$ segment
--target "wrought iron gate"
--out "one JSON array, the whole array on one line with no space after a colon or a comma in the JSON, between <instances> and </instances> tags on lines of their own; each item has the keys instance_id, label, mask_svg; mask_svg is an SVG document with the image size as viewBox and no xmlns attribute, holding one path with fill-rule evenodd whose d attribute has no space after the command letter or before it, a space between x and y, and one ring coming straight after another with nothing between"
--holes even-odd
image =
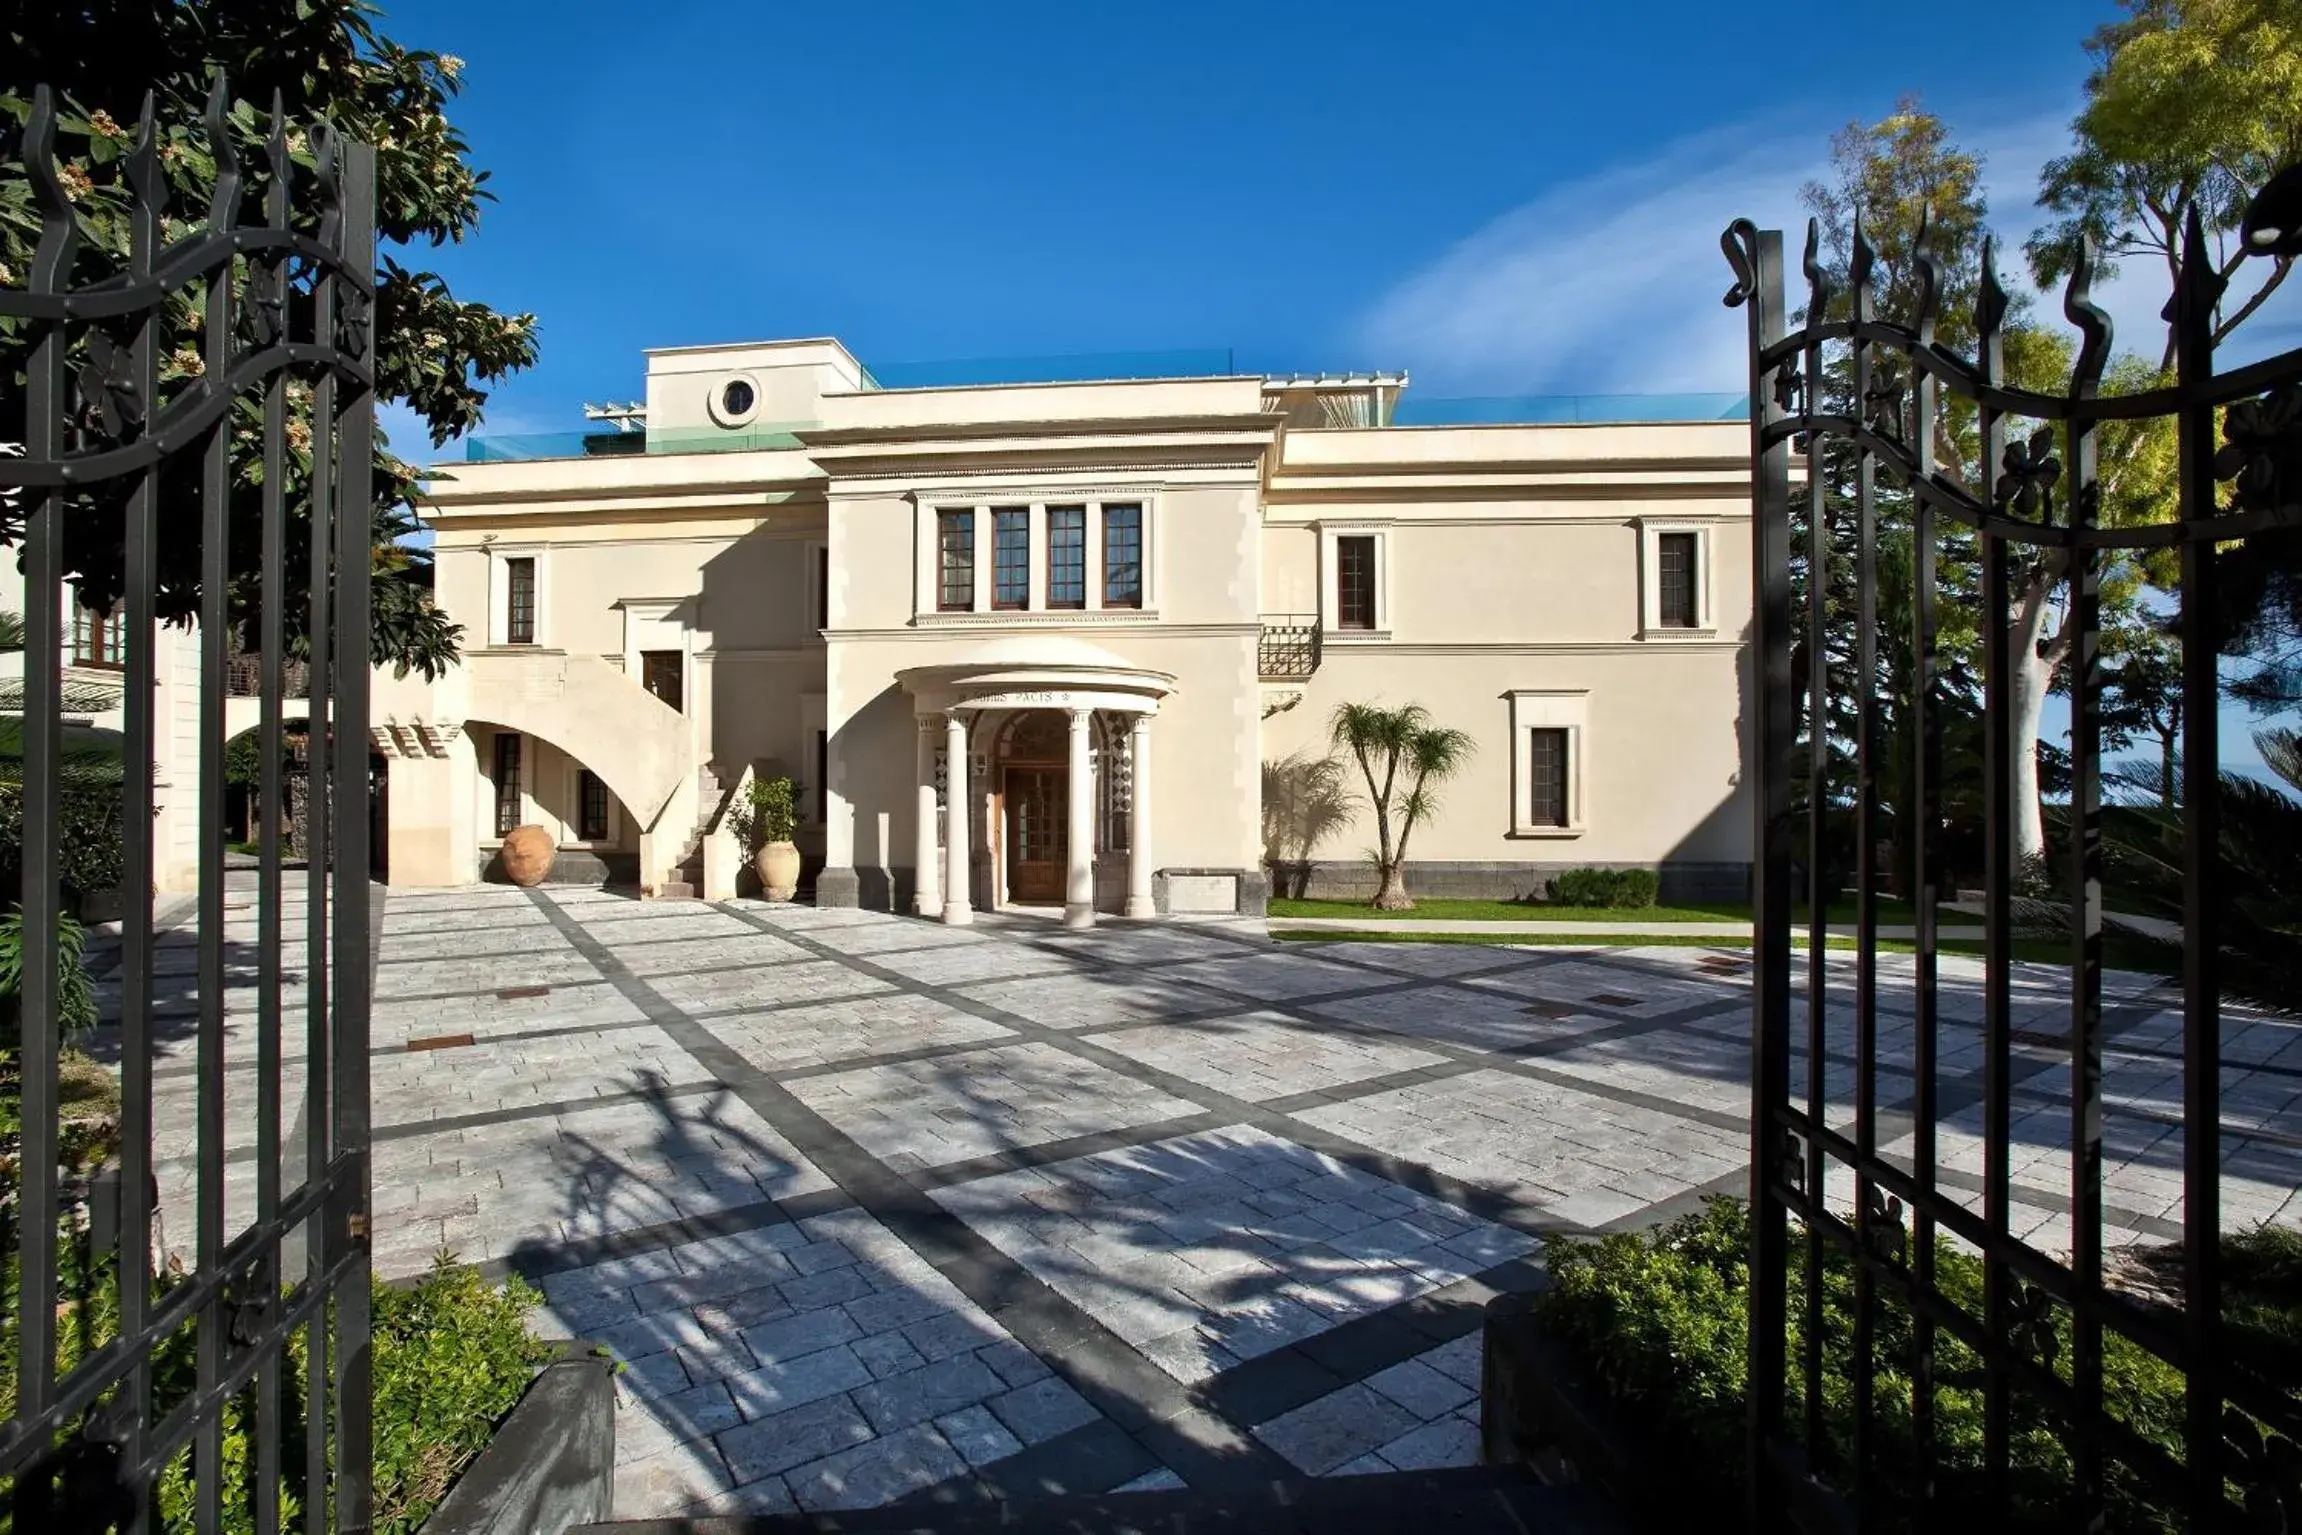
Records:
<instances>
[{"instance_id":1,"label":"wrought iron gate","mask_svg":"<svg viewBox=\"0 0 2302 1535\"><path fill-rule=\"evenodd\" d=\"M2222 279L2193 217L2171 306L2179 366L2171 386L2105 396L2110 323L2090 300L2091 250L2073 272L2062 304L2081 341L2067 394L2010 388L2002 361L2008 302L1984 249L1971 360L1939 345L1944 271L1920 235L1907 324L1876 315L1876 255L1856 227L1841 295L1808 227L1804 322L1785 313L1782 234L1737 221L1721 240L1749 321L1753 472L1757 963L1754 1002L1749 1470L1755 1528L1899 1517L1918 1529L1969 1516L2000 1524L2011 1499L2062 1496L2071 1528L2100 1529L2110 1506L2159 1508L2191 1529L2302 1527L2302 1424L2284 1383L2233 1344L2220 1319L2221 1023L2215 571L2222 544L2302 520L2302 351L2217 375L2212 335ZM2144 548L2178 556L2182 694L2181 1253L2179 1295L2152 1302L2105 1280L2103 802L2099 585L2108 554ZM2071 939L2058 1022L2015 1028L2015 753L2009 599L2014 563L2048 550L2068 563L2071 808L2047 875ZM1980 630L1983 923L1979 1105L1946 1103L1940 1041L1947 1016L1937 910L1945 900L1945 631L1954 617ZM2049 1072L2070 1128L2049 1159L2068 1156L2068 1248L2011 1229L2017 1045L2024 1073ZM2179 517L2147 526L2104 525L2096 464L2104 424L2170 418L2178 441ZM1906 773L1916 957L1907 981L1881 977L1879 923L1881 774ZM2154 1358L2180 1373L2179 1409L2158 1425L2137 1422L2105 1389L2105 1356ZM1892 492L1908 515L1908 632L1888 634L1880 611L1881 496ZM1828 952L1831 816L1850 819L1858 937L1851 955ZM1890 763L1873 679L1887 640L1914 656L1909 728ZM1980 1179L1946 1169L1939 1142L1957 1109L1979 1107ZM1952 544L1979 569L1979 595L1964 614L1947 613L1938 561ZM1979 1445L1961 1444L1963 1501L1946 1492L1952 1393L1979 1410ZM1851 623L1852 687L1836 695L1823 625L1836 581L1835 621ZM2012 1440L2066 1455L2067 1482L2023 1483ZM1880 1067L1907 1014L1907 1101L1881 1102ZM2290 255L2297 240L2257 202L2245 235L2253 248ZM1963 475L1939 461L1949 411L1976 448ZM1851 1093L1830 1086L1833 1053L1853 1068ZM1979 1286L1951 1284L1947 1265L1980 1265ZM1882 1395L1882 1361L1910 1386ZM1824 1422L1843 1407L1853 1424L1843 1436Z\"/></svg>"},{"instance_id":2,"label":"wrought iron gate","mask_svg":"<svg viewBox=\"0 0 2302 1535\"><path fill-rule=\"evenodd\" d=\"M85 1169L58 1166L79 1129L60 1125L58 1063L67 1021L60 966L27 960L20 1005L21 1146L7 1177L14 1411L0 1434L0 1484L14 1531L369 1527L368 1016L370 978L367 676L375 359L374 152L273 110L259 162L243 167L227 89L217 82L203 134L215 168L205 210L172 205L168 176L201 142L145 113L112 183L57 160L58 102L42 87L6 157L20 162L33 190L40 238L29 272L1 277L0 318L26 362L22 394L0 374L0 438L22 434L23 455L0 459L0 488L21 520L25 607L21 876L25 955L56 954L66 856L65 605L84 589L120 593L124 844L117 1025L96 1031L97 1055L116 1047L121 1092L116 1153ZM225 879L226 672L238 638L259 654L260 846L252 875ZM308 804L330 808L300 873L283 863L282 664L299 632L310 651ZM160 843L192 774L155 785L155 770L185 732L196 733L196 903L188 924L156 932L154 887L188 851ZM124 267L82 228L98 216L125 220L132 235ZM162 714L195 670L177 651L195 642L198 690L182 721ZM88 552L107 525L121 533L110 571L90 569ZM254 900L252 941L226 935L244 894ZM230 554L252 544L258 576L238 579ZM155 1216L189 1254L155 1253Z\"/></svg>"}]
</instances>

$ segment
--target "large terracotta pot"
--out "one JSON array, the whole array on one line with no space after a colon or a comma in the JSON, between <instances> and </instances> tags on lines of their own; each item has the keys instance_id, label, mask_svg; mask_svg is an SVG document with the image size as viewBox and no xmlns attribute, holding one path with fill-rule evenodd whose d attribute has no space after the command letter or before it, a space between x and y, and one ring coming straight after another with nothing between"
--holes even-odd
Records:
<instances>
[{"instance_id":1,"label":"large terracotta pot","mask_svg":"<svg viewBox=\"0 0 2302 1535\"><path fill-rule=\"evenodd\" d=\"M754 868L761 881L763 898L771 902L788 902L794 897L799 879L801 863L799 851L791 841L765 843L754 856Z\"/></svg>"},{"instance_id":2,"label":"large terracotta pot","mask_svg":"<svg viewBox=\"0 0 2302 1535\"><path fill-rule=\"evenodd\" d=\"M523 887L539 886L549 877L556 855L556 844L550 833L540 825L522 825L504 836L501 848L501 859L506 877L514 884Z\"/></svg>"}]
</instances>

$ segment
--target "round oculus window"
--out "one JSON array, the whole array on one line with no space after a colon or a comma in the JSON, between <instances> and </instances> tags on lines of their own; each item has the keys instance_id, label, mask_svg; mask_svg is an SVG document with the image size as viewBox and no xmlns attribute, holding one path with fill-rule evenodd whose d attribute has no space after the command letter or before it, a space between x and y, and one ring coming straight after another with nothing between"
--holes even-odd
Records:
<instances>
[{"instance_id":1,"label":"round oculus window","mask_svg":"<svg viewBox=\"0 0 2302 1535\"><path fill-rule=\"evenodd\" d=\"M740 378L724 384L720 396L721 415L728 418L744 418L752 412L756 404L756 393L751 383Z\"/></svg>"}]
</instances>

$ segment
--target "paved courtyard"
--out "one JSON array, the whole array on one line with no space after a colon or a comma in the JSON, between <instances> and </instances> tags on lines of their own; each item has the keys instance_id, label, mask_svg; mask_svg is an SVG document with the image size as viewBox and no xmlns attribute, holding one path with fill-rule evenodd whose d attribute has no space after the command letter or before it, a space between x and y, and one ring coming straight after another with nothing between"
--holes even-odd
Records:
<instances>
[{"instance_id":1,"label":"paved courtyard","mask_svg":"<svg viewBox=\"0 0 2302 1535\"><path fill-rule=\"evenodd\" d=\"M611 1346L622 1359L618 1515L877 1504L930 1486L1022 1496L1468 1464L1476 1460L1479 1307L1496 1293L1538 1285L1541 1233L1635 1228L1745 1184L1749 964L1736 951L1273 943L1252 923L1113 925L1082 934L1022 916L958 930L865 912L632 900L592 890L380 892L373 1069L377 1266L414 1275L440 1251L539 1283L547 1329ZM2167 1240L2181 1216L2176 996L2147 977L2112 976L2106 1000L2108 1239ZM2302 1027L2235 1012L2226 1042L2224 1220L2302 1219ZM2049 1250L2064 1240L2062 973L2039 967L2017 983L2016 1227ZM1971 961L1943 960L1941 1181L1980 1202L1979 994ZM1907 1149L1911 1036L1908 959L1881 959L1881 1144ZM189 1233L191 1040L179 1034L157 1076L168 1234ZM1851 970L1832 970L1822 1079L1836 1118L1853 1106ZM252 1072L227 1077L226 1122L244 1139ZM229 1172L234 1227L251 1201L252 1157ZM226 937L253 938L252 895L235 889ZM252 977L235 964L231 1006L252 1005ZM251 1020L234 1016L228 1050L244 1061ZM289 1019L301 1018L300 972L289 965Z\"/></svg>"}]
</instances>

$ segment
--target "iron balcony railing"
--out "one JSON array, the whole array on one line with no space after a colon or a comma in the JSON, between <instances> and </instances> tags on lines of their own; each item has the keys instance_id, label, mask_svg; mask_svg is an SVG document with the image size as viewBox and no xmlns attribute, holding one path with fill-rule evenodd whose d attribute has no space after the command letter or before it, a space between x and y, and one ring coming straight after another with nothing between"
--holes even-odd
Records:
<instances>
[{"instance_id":1,"label":"iron balcony railing","mask_svg":"<svg viewBox=\"0 0 2302 1535\"><path fill-rule=\"evenodd\" d=\"M237 697L261 697L262 655L253 652L235 651L226 658L226 696ZM301 699L309 697L308 666L302 661L284 658L281 665L282 697Z\"/></svg>"},{"instance_id":2,"label":"iron balcony railing","mask_svg":"<svg viewBox=\"0 0 2302 1535\"><path fill-rule=\"evenodd\" d=\"M1261 629L1259 671L1263 679L1309 678L1316 671L1320 660L1320 628L1317 615L1290 615L1265 615Z\"/></svg>"}]
</instances>

